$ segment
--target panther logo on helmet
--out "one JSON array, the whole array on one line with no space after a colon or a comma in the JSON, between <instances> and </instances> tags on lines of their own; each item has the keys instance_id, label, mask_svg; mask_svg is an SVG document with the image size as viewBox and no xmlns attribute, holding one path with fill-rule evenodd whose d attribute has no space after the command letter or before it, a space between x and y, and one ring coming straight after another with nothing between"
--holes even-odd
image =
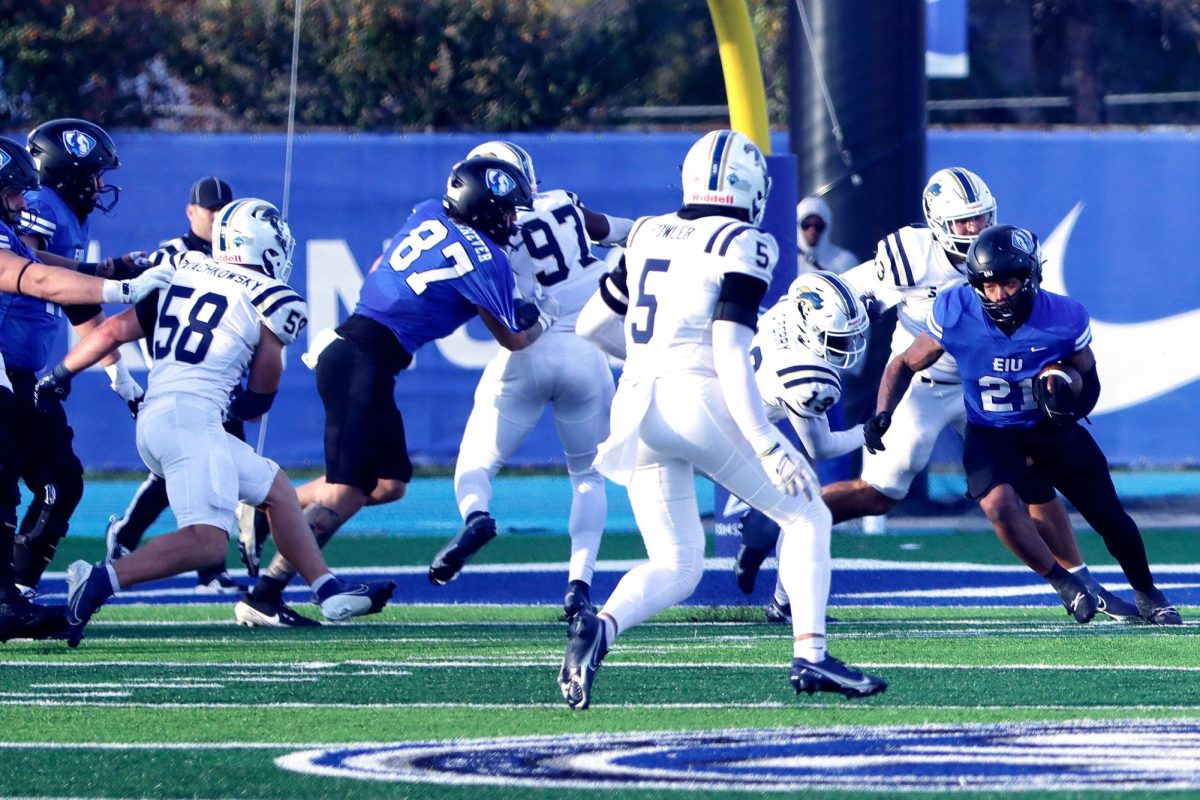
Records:
<instances>
[{"instance_id":1,"label":"panther logo on helmet","mask_svg":"<svg viewBox=\"0 0 1200 800\"><path fill-rule=\"evenodd\" d=\"M516 183L509 175L502 171L497 169L489 169L486 173L486 181L488 188L494 195L505 196L511 193L516 187Z\"/></svg>"},{"instance_id":2,"label":"panther logo on helmet","mask_svg":"<svg viewBox=\"0 0 1200 800\"><path fill-rule=\"evenodd\" d=\"M514 143L498 140L493 140L481 144L472 149L467 155L467 159L483 157L499 159L517 167L528 180L532 192L536 193L538 189L538 184L532 158L527 151Z\"/></svg>"},{"instance_id":3,"label":"panther logo on helmet","mask_svg":"<svg viewBox=\"0 0 1200 800\"><path fill-rule=\"evenodd\" d=\"M833 366L845 369L855 367L866 349L869 320L861 298L839 277L834 273L817 272L802 275L793 282L788 291L790 305L798 315L797 325L799 341L815 355Z\"/></svg>"},{"instance_id":4,"label":"panther logo on helmet","mask_svg":"<svg viewBox=\"0 0 1200 800\"><path fill-rule=\"evenodd\" d=\"M96 146L96 140L82 131L76 130L69 130L62 133L62 139L64 146L69 153L79 158L84 158L88 156Z\"/></svg>"}]
</instances>

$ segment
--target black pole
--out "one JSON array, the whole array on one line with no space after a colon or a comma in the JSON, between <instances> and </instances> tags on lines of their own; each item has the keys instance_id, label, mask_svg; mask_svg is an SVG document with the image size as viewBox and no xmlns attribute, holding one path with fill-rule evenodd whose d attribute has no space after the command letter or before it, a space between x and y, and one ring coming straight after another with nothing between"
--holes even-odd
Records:
<instances>
[{"instance_id":1,"label":"black pole","mask_svg":"<svg viewBox=\"0 0 1200 800\"><path fill-rule=\"evenodd\" d=\"M789 124L792 151L797 155L800 197L822 191L834 214L837 242L865 260L873 255L874 245L886 233L921 219L920 195L927 177L925 162L925 64L924 0L789 0L790 51L789 56L790 87ZM817 76L819 69L824 78L843 137L842 149L832 131L833 122ZM813 36L811 48L800 23L796 2L804 3Z\"/></svg>"}]
</instances>

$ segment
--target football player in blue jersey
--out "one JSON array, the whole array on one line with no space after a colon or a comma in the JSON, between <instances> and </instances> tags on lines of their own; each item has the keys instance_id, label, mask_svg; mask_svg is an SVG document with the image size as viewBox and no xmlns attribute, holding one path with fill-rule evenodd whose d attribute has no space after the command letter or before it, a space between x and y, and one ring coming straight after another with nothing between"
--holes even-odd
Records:
<instances>
[{"instance_id":1,"label":"football player in blue jersey","mask_svg":"<svg viewBox=\"0 0 1200 800\"><path fill-rule=\"evenodd\" d=\"M1059 490L1102 537L1133 589L1140 618L1154 624L1181 624L1181 616L1154 583L1140 532L1115 493L1106 458L1088 431L1077 422L1094 409L1100 390L1087 310L1075 300L1040 289L1041 261L1037 238L1029 231L1009 225L995 225L983 231L969 249L966 262L968 283L941 291L929 315L925 332L888 364L880 386L875 417L867 423L867 441L879 443L890 425L890 417L915 373L932 365L945 352L956 358L963 380L967 419L963 458L969 496L979 502L1003 544L1028 566L1049 581L1078 622L1088 622L1097 609L1096 597L1077 576L1062 569L1038 533L1025 505L1049 502ZM1042 368L1059 361L1073 367L1081 375L1082 391L1068 404L1060 398L1071 390L1063 383L1053 401L1044 389Z\"/></svg>"},{"instance_id":2,"label":"football player in blue jersey","mask_svg":"<svg viewBox=\"0 0 1200 800\"><path fill-rule=\"evenodd\" d=\"M16 231L25 209L24 193L38 186L37 166L23 145L0 136L0 325L0 331L36 333L38 320L47 316L41 312L49 304L67 302L130 302L169 282L169 269L152 271L133 281L102 280L43 265ZM13 552L20 495L18 483L22 476L24 454L39 443L28 443L29 432L39 428L31 398L30 370L5 370L5 358L12 356L19 364L31 349L26 338L19 336L10 339L0 335L0 642L15 638L45 638L66 626L62 608L31 604L14 583ZM19 398L13 394L17 385L23 390Z\"/></svg>"},{"instance_id":3,"label":"football player in blue jersey","mask_svg":"<svg viewBox=\"0 0 1200 800\"><path fill-rule=\"evenodd\" d=\"M497 158L468 158L452 167L443 199L421 202L390 242L384 254L366 278L353 314L330 335L316 337L307 359L314 359L318 388L325 410L326 475L300 488L299 495L307 521L322 545L364 505L386 503L402 498L413 472L407 451L403 421L394 399L396 375L412 363L414 353L424 344L447 336L477 314L502 347L515 351L530 346L553 322L552 314L531 304L521 305L514 300L514 278L504 247L514 232L517 210L532 207L532 189L521 169ZM254 626L300 626L315 624L285 606L281 594L295 573L290 564L278 557L261 573L253 589L234 608L239 623ZM247 551L247 535L243 529L242 550Z\"/></svg>"},{"instance_id":4,"label":"football player in blue jersey","mask_svg":"<svg viewBox=\"0 0 1200 800\"><path fill-rule=\"evenodd\" d=\"M58 119L40 125L28 135L27 148L37 164L40 185L25 192L26 209L17 231L43 263L75 268L105 277L127 277L131 272L113 272L113 268L129 271L135 259L130 257L94 264L84 263L90 232L89 216L94 210L111 211L119 193L118 187L105 185L103 174L120 166L115 146L103 128L84 120ZM72 448L73 432L62 409L48 404L43 413L33 415L18 429L22 476L34 495L21 523L14 558L16 581L32 594L68 528L70 518L83 493L82 466ZM44 369L65 314L82 337L104 319L99 305L62 306L7 294L0 298L0 341L19 406L32 410L32 393L38 372ZM116 353L104 362L115 392L128 403L135 402L144 394Z\"/></svg>"}]
</instances>

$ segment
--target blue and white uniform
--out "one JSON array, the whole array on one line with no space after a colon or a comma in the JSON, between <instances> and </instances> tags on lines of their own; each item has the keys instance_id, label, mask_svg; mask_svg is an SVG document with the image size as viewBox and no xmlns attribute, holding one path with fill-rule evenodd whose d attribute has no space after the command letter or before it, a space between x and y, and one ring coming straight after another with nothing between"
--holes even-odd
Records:
<instances>
[{"instance_id":1,"label":"blue and white uniform","mask_svg":"<svg viewBox=\"0 0 1200 800\"><path fill-rule=\"evenodd\" d=\"M1033 380L1044 365L1065 360L1091 343L1089 316L1084 306L1071 298L1041 290L1035 299L1029 319L1010 335L1004 334L988 316L969 285L961 285L945 291L938 297L928 319L928 332L957 362L962 377L967 419L970 423L995 428L1027 428L1046 420L1034 397Z\"/></svg>"},{"instance_id":2,"label":"blue and white uniform","mask_svg":"<svg viewBox=\"0 0 1200 800\"><path fill-rule=\"evenodd\" d=\"M501 247L474 229L450 219L439 201L431 200L419 204L399 232L394 236L382 262L365 280L354 313L380 323L389 329L408 353L412 354L425 343L447 336L477 314L476 306L483 307L514 332L517 328L514 312L514 280L508 259Z\"/></svg>"}]
</instances>

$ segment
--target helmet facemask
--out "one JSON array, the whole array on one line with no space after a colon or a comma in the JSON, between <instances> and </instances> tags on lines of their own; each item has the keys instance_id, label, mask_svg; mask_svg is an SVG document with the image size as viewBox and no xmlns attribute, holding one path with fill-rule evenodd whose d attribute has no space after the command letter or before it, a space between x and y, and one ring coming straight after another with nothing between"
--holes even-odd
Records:
<instances>
[{"instance_id":1,"label":"helmet facemask","mask_svg":"<svg viewBox=\"0 0 1200 800\"><path fill-rule=\"evenodd\" d=\"M988 316L996 323L1015 328L1026 322L1032 312L1034 301L1040 289L1041 271L1041 249L1036 236L1027 230L1009 225L998 225L983 231L969 250L965 263L968 281ZM1011 279L1020 279L1020 287L1013 295L996 300L988 299L984 286L990 282L1002 284Z\"/></svg>"},{"instance_id":2,"label":"helmet facemask","mask_svg":"<svg viewBox=\"0 0 1200 800\"><path fill-rule=\"evenodd\" d=\"M1007 275L1002 278L986 279L1001 282L1012 277L1022 277L1021 288L1012 295L997 301L990 300L985 293L983 284L987 281L972 279L970 282L986 313L995 322L999 324L1019 326L1029 319L1034 300L1040 288L1040 276L1028 271L1021 273Z\"/></svg>"}]
</instances>

